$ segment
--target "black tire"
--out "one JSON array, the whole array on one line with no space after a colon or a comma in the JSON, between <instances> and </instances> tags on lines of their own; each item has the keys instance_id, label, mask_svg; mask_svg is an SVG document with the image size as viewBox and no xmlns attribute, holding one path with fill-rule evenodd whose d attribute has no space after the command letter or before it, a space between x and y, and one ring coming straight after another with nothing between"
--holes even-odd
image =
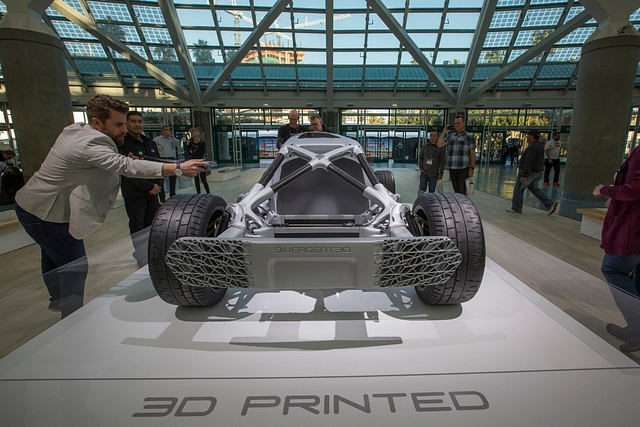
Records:
<instances>
[{"instance_id":1,"label":"black tire","mask_svg":"<svg viewBox=\"0 0 640 427\"><path fill-rule=\"evenodd\" d=\"M192 194L190 195L176 195L166 200L160 207L154 219L150 229L148 253L148 265L150 277L154 287L161 299L170 304L182 306L211 306L219 302L224 296L227 288L194 287L182 284L169 269L165 262L165 255L175 240L182 237L216 237L228 227L230 214L226 211L227 203L220 197L208 194Z\"/></svg>"},{"instance_id":2,"label":"black tire","mask_svg":"<svg viewBox=\"0 0 640 427\"><path fill-rule=\"evenodd\" d=\"M383 184L391 193L396 193L396 186L395 177L392 171L388 170L375 170L374 173L379 182Z\"/></svg>"},{"instance_id":3,"label":"black tire","mask_svg":"<svg viewBox=\"0 0 640 427\"><path fill-rule=\"evenodd\" d=\"M418 231L417 235L428 236L447 236L456 244L462 256L462 260L453 276L445 283L440 285L424 286L419 285L415 286L417 294L422 301L429 304L457 304L471 300L477 293L481 284L485 267L486 250L483 229L480 217L475 206L467 196L461 194L443 193L427 193L417 198L413 206L413 215L414 227L408 227Z\"/></svg>"}]
</instances>

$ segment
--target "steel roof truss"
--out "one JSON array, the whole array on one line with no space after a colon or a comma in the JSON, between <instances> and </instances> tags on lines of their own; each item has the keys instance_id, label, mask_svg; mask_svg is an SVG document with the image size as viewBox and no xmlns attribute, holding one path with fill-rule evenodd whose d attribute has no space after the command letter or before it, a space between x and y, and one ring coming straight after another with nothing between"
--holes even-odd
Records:
<instances>
[{"instance_id":1,"label":"steel roof truss","mask_svg":"<svg viewBox=\"0 0 640 427\"><path fill-rule=\"evenodd\" d=\"M161 10L168 30L174 44L180 66L183 72L191 97L191 101L197 108L202 108L201 91L192 61L183 32L181 28L177 12L173 3L166 0L158 0L158 4Z\"/></svg>"},{"instance_id":2,"label":"steel roof truss","mask_svg":"<svg viewBox=\"0 0 640 427\"><path fill-rule=\"evenodd\" d=\"M244 57L260 39L276 19L286 8L290 4L291 0L277 0L274 5L264 17L258 26L252 32L238 50L231 60L226 64L207 89L203 96L202 103L206 103L212 100L215 93L222 85L225 80L229 78L233 70L241 62Z\"/></svg>"},{"instance_id":3,"label":"steel roof truss","mask_svg":"<svg viewBox=\"0 0 640 427\"><path fill-rule=\"evenodd\" d=\"M394 81L393 92L394 98L397 94L398 87L399 81L399 76L402 54L402 43L399 44L395 76ZM406 30L408 16L410 4L410 0L405 0L405 7L403 16L403 20L402 27Z\"/></svg>"},{"instance_id":4,"label":"steel roof truss","mask_svg":"<svg viewBox=\"0 0 640 427\"><path fill-rule=\"evenodd\" d=\"M482 51L486 36L494 14L498 0L487 0L482 10L478 24L468 56L467 63L464 69L457 95L456 111L460 109L466 104L466 96L475 72L478 60Z\"/></svg>"},{"instance_id":5,"label":"steel roof truss","mask_svg":"<svg viewBox=\"0 0 640 427\"><path fill-rule=\"evenodd\" d=\"M440 90L448 102L455 104L455 96L451 88L445 82L422 52L408 34L398 23L386 7L382 4L382 0L366 0L368 4L380 18L390 30L407 49L408 51Z\"/></svg>"},{"instance_id":6,"label":"steel roof truss","mask_svg":"<svg viewBox=\"0 0 640 427\"><path fill-rule=\"evenodd\" d=\"M100 42L109 46L124 56L130 61L147 71L150 75L166 85L170 89L174 91L179 98L190 101L190 96L188 91L174 79L163 71L153 64L147 61L120 41L114 39L100 28L94 22L82 15L62 0L56 0L52 3L51 7L63 15L72 22L79 26L97 38Z\"/></svg>"},{"instance_id":7,"label":"steel roof truss","mask_svg":"<svg viewBox=\"0 0 640 427\"><path fill-rule=\"evenodd\" d=\"M299 70L297 56L297 48L295 28L295 19L293 7L291 7L290 12L291 32L292 36L293 56L295 77L296 83L296 92L299 96L300 92L300 87Z\"/></svg>"},{"instance_id":8,"label":"steel roof truss","mask_svg":"<svg viewBox=\"0 0 640 427\"><path fill-rule=\"evenodd\" d=\"M263 93L265 96L268 94L266 78L264 67L264 64L261 47L261 45L258 41L257 46L257 50L261 75L263 86ZM254 0L250 0L251 14L254 28L257 27L257 18L255 9Z\"/></svg>"},{"instance_id":9,"label":"steel roof truss","mask_svg":"<svg viewBox=\"0 0 640 427\"><path fill-rule=\"evenodd\" d=\"M333 79L334 78L333 57L334 52L333 37L334 22L332 18L334 13L334 0L326 0L326 34L325 38L326 42L326 74L327 86L326 90L327 102L327 110L333 110L333 98L334 94Z\"/></svg>"},{"instance_id":10,"label":"steel roof truss","mask_svg":"<svg viewBox=\"0 0 640 427\"><path fill-rule=\"evenodd\" d=\"M481 84L468 93L467 102L477 99L486 91L505 77L526 64L542 52L550 48L558 41L589 20L591 16L589 12L585 10L568 22L549 35L544 40L528 49L526 52L510 63L504 66Z\"/></svg>"}]
</instances>

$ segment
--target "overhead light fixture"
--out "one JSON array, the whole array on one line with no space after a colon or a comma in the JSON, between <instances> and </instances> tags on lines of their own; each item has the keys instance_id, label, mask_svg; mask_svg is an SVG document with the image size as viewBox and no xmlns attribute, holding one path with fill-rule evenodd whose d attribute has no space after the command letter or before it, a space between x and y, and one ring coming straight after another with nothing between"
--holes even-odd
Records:
<instances>
[{"instance_id":1,"label":"overhead light fixture","mask_svg":"<svg viewBox=\"0 0 640 427\"><path fill-rule=\"evenodd\" d=\"M306 104L307 107L312 107L313 105L313 103L309 102L307 103Z\"/></svg>"},{"instance_id":2,"label":"overhead light fixture","mask_svg":"<svg viewBox=\"0 0 640 427\"><path fill-rule=\"evenodd\" d=\"M216 105L220 106L224 106L225 104L224 102L220 101L216 103L218 104Z\"/></svg>"},{"instance_id":3,"label":"overhead light fixture","mask_svg":"<svg viewBox=\"0 0 640 427\"><path fill-rule=\"evenodd\" d=\"M441 107L442 105L441 103L437 102L433 104L435 105L433 106L437 107Z\"/></svg>"},{"instance_id":4,"label":"overhead light fixture","mask_svg":"<svg viewBox=\"0 0 640 427\"><path fill-rule=\"evenodd\" d=\"M527 107L531 107L532 105L533 104L529 102L525 102L524 101L523 106Z\"/></svg>"},{"instance_id":5,"label":"overhead light fixture","mask_svg":"<svg viewBox=\"0 0 640 427\"><path fill-rule=\"evenodd\" d=\"M399 105L397 103L393 103L392 102L391 107L396 107Z\"/></svg>"},{"instance_id":6,"label":"overhead light fixture","mask_svg":"<svg viewBox=\"0 0 640 427\"><path fill-rule=\"evenodd\" d=\"M354 103L350 102L348 102L347 105L349 107L353 107L354 105Z\"/></svg>"},{"instance_id":7,"label":"overhead light fixture","mask_svg":"<svg viewBox=\"0 0 640 427\"><path fill-rule=\"evenodd\" d=\"M480 107L484 107L485 104L481 102L479 102L475 104L477 105L475 106Z\"/></svg>"},{"instance_id":8,"label":"overhead light fixture","mask_svg":"<svg viewBox=\"0 0 640 427\"><path fill-rule=\"evenodd\" d=\"M265 107L267 107L271 104L267 103L263 103L264 108Z\"/></svg>"}]
</instances>

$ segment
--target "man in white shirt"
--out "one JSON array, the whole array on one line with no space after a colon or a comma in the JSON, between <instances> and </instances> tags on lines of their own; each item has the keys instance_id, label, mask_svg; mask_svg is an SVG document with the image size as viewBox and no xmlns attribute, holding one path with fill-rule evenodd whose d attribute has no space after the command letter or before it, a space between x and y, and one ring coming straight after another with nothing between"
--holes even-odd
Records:
<instances>
[{"instance_id":1,"label":"man in white shirt","mask_svg":"<svg viewBox=\"0 0 640 427\"><path fill-rule=\"evenodd\" d=\"M545 145L545 163L544 182L544 186L549 186L550 171L553 166L554 172L553 186L560 186L559 180L560 168L560 152L561 144L560 140L561 136L561 132L555 132L552 140L548 141Z\"/></svg>"},{"instance_id":2,"label":"man in white shirt","mask_svg":"<svg viewBox=\"0 0 640 427\"><path fill-rule=\"evenodd\" d=\"M161 131L161 135L154 138L153 140L156 144L161 158L170 161L176 161L177 157L176 150L180 143L177 139L172 136L170 127L167 125L163 125ZM177 177L173 175L169 177L170 189L170 197L176 195L176 183ZM165 201L166 196L163 183L159 195L161 204Z\"/></svg>"}]
</instances>

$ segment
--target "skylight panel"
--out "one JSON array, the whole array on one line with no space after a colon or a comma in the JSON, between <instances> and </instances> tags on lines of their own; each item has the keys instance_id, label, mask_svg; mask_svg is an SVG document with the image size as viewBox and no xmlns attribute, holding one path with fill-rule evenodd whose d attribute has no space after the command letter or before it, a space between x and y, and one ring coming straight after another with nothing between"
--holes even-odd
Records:
<instances>
[{"instance_id":1,"label":"skylight panel","mask_svg":"<svg viewBox=\"0 0 640 427\"><path fill-rule=\"evenodd\" d=\"M513 32L489 32L486 37L484 43L484 48L503 47L508 47L511 40L513 36Z\"/></svg>"},{"instance_id":2,"label":"skylight panel","mask_svg":"<svg viewBox=\"0 0 640 427\"><path fill-rule=\"evenodd\" d=\"M146 60L148 60L148 57L146 52L143 46L135 45L127 45L127 47L139 55ZM111 48L109 48L110 52L115 59L125 59L125 57L118 52Z\"/></svg>"},{"instance_id":3,"label":"skylight panel","mask_svg":"<svg viewBox=\"0 0 640 427\"><path fill-rule=\"evenodd\" d=\"M522 25L524 27L556 26L562 13L563 9L561 8L554 8L552 9L538 9L528 10L525 17L524 21Z\"/></svg>"},{"instance_id":4,"label":"skylight panel","mask_svg":"<svg viewBox=\"0 0 640 427\"><path fill-rule=\"evenodd\" d=\"M96 20L102 20L124 22L133 22L126 5L122 4L88 1L88 6Z\"/></svg>"},{"instance_id":5,"label":"skylight panel","mask_svg":"<svg viewBox=\"0 0 640 427\"><path fill-rule=\"evenodd\" d=\"M76 39L80 39L97 40L94 36L89 33L75 24L67 21L56 21L58 20L52 22L53 26L60 36L62 38Z\"/></svg>"},{"instance_id":6,"label":"skylight panel","mask_svg":"<svg viewBox=\"0 0 640 427\"><path fill-rule=\"evenodd\" d=\"M84 57L94 57L105 58L107 57L106 53L101 45L96 43L86 43L65 41L64 43L68 50L71 56Z\"/></svg>"},{"instance_id":7,"label":"skylight panel","mask_svg":"<svg viewBox=\"0 0 640 427\"><path fill-rule=\"evenodd\" d=\"M159 28L143 27L142 31L147 42L153 44L174 44L171 40L170 34L168 30L163 28Z\"/></svg>"},{"instance_id":8,"label":"skylight panel","mask_svg":"<svg viewBox=\"0 0 640 427\"><path fill-rule=\"evenodd\" d=\"M497 12L493 15L491 23L489 28L492 29L507 28L511 28L515 27L517 23L521 13L521 11L508 11L504 12Z\"/></svg>"},{"instance_id":9,"label":"skylight panel","mask_svg":"<svg viewBox=\"0 0 640 427\"><path fill-rule=\"evenodd\" d=\"M525 2L525 0L498 0L497 5L498 8L503 7L523 6Z\"/></svg>"},{"instance_id":10,"label":"skylight panel","mask_svg":"<svg viewBox=\"0 0 640 427\"><path fill-rule=\"evenodd\" d=\"M560 45L573 44L577 44L582 45L594 32L596 28L594 27L581 27L583 28L578 28L562 39L556 44Z\"/></svg>"},{"instance_id":11,"label":"skylight panel","mask_svg":"<svg viewBox=\"0 0 640 427\"><path fill-rule=\"evenodd\" d=\"M137 18L141 24L154 24L165 25L165 21L160 8L158 7L142 6L134 5L133 8Z\"/></svg>"},{"instance_id":12,"label":"skylight panel","mask_svg":"<svg viewBox=\"0 0 640 427\"><path fill-rule=\"evenodd\" d=\"M547 57L547 61L560 62L576 62L580 59L581 55L581 48L556 48L552 49L551 54Z\"/></svg>"}]
</instances>

